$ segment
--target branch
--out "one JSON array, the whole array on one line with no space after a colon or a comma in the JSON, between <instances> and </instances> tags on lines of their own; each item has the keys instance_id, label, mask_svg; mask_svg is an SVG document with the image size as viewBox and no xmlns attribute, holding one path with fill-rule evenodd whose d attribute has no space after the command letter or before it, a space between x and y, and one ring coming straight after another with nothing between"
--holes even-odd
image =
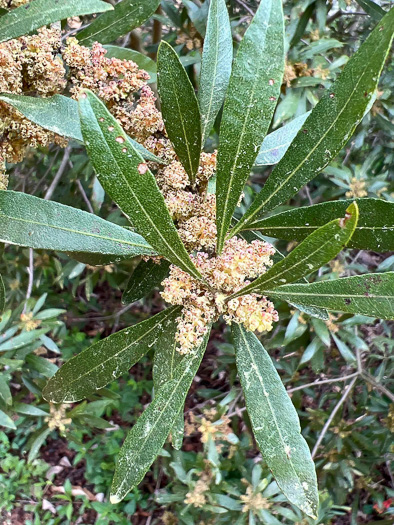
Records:
<instances>
[{"instance_id":1,"label":"branch","mask_svg":"<svg viewBox=\"0 0 394 525\"><path fill-rule=\"evenodd\" d=\"M56 188L66 168L69 161L71 151L71 147L67 146L65 150L63 158L59 168L55 176L44 197L45 200L49 200L51 199Z\"/></svg>"},{"instance_id":2,"label":"branch","mask_svg":"<svg viewBox=\"0 0 394 525\"><path fill-rule=\"evenodd\" d=\"M357 379L358 374L353 378L352 382L348 386L346 390L333 410L331 414L323 428L315 445L312 452L312 460L316 454L318 449L322 442L335 416L343 404L349 396Z\"/></svg>"}]
</instances>

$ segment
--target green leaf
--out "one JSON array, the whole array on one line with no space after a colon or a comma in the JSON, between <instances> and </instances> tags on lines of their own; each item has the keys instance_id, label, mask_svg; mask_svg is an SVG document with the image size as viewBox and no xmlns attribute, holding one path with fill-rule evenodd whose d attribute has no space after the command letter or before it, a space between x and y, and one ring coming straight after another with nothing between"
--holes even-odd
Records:
<instances>
[{"instance_id":1,"label":"green leaf","mask_svg":"<svg viewBox=\"0 0 394 525\"><path fill-rule=\"evenodd\" d=\"M36 457L41 447L44 443L51 432L51 428L44 428L44 430L41 429L37 432L35 434L31 444L29 453L28 458L28 462L31 463Z\"/></svg>"},{"instance_id":2,"label":"green leaf","mask_svg":"<svg viewBox=\"0 0 394 525\"><path fill-rule=\"evenodd\" d=\"M166 42L162 41L159 47L158 54L158 91L160 96L162 113L168 135L180 160L186 171L192 184L195 182L195 176L199 167L199 163L201 148L201 120L199 107L193 86L175 50Z\"/></svg>"},{"instance_id":3,"label":"green leaf","mask_svg":"<svg viewBox=\"0 0 394 525\"><path fill-rule=\"evenodd\" d=\"M265 235L280 239L301 241L318 228L334 218L344 214L347 208L353 200L343 200L330 202L289 210L256 222L249 225L248 228L261 231ZM378 199L362 198L355 200L359 208L360 216L354 233L348 244L349 248L353 248L385 252L394 250L394 203Z\"/></svg>"},{"instance_id":4,"label":"green leaf","mask_svg":"<svg viewBox=\"0 0 394 525\"><path fill-rule=\"evenodd\" d=\"M39 125L62 136L83 142L78 111L78 102L68 97L60 95L55 95L52 97L42 98L11 94L2 94L0 99L14 107L23 114L26 118ZM154 155L143 146L131 138L127 136L127 140L137 149L144 159L161 164L166 162Z\"/></svg>"},{"instance_id":5,"label":"green leaf","mask_svg":"<svg viewBox=\"0 0 394 525\"><path fill-rule=\"evenodd\" d=\"M222 250L226 234L231 222L233 214L272 118L280 92L284 68L284 26L281 0L263 0L241 42L235 59L224 106L221 124L217 166L217 209L218 253Z\"/></svg>"},{"instance_id":6,"label":"green leaf","mask_svg":"<svg viewBox=\"0 0 394 525\"><path fill-rule=\"evenodd\" d=\"M233 324L232 329L236 351L236 362L249 416L251 421L254 435L263 456L281 489L290 502L298 507L309 516L315 518L318 512L318 498L317 483L314 465L306 442L301 433L300 425L296 411L267 352L254 334L245 330L241 325Z\"/></svg>"},{"instance_id":7,"label":"green leaf","mask_svg":"<svg viewBox=\"0 0 394 525\"><path fill-rule=\"evenodd\" d=\"M0 375L0 396L7 405L11 405L12 403L12 395L7 381L5 376L1 374Z\"/></svg>"},{"instance_id":8,"label":"green leaf","mask_svg":"<svg viewBox=\"0 0 394 525\"><path fill-rule=\"evenodd\" d=\"M3 280L1 274L0 276L0 313L2 313L4 311L5 307L6 294Z\"/></svg>"},{"instance_id":9,"label":"green leaf","mask_svg":"<svg viewBox=\"0 0 394 525\"><path fill-rule=\"evenodd\" d=\"M46 400L55 403L75 402L87 397L126 372L148 352L155 342L159 333L173 323L175 318L179 315L180 307L172 307L143 322L120 331L94 344L64 364L51 380L47 384L42 394Z\"/></svg>"},{"instance_id":10,"label":"green leaf","mask_svg":"<svg viewBox=\"0 0 394 525\"><path fill-rule=\"evenodd\" d=\"M223 103L227 89L231 73L233 54L233 48L231 27L225 0L211 0L209 9L207 27L203 49L200 83L198 98L201 115L202 144L204 144L212 128L218 113Z\"/></svg>"},{"instance_id":11,"label":"green leaf","mask_svg":"<svg viewBox=\"0 0 394 525\"><path fill-rule=\"evenodd\" d=\"M370 100L373 96L378 83L379 77L392 42L394 31L394 9L391 9L369 36L354 56L349 60L340 76L318 103L300 131L256 198L249 209L230 234L233 235L258 219L262 213L268 212L289 199L320 172L338 153L346 143L363 116Z\"/></svg>"},{"instance_id":12,"label":"green leaf","mask_svg":"<svg viewBox=\"0 0 394 525\"><path fill-rule=\"evenodd\" d=\"M161 282L167 277L169 270L170 262L163 260L158 264L151 260L147 261L141 261L131 276L123 293L122 298L122 304L128 304L137 301L149 294L154 288L160 286Z\"/></svg>"},{"instance_id":13,"label":"green leaf","mask_svg":"<svg viewBox=\"0 0 394 525\"><path fill-rule=\"evenodd\" d=\"M381 274L369 274L307 284L292 284L279 287L271 291L267 289L263 292L271 298L307 306L311 306L346 313L360 314L381 319L394 320L394 272L388 272Z\"/></svg>"},{"instance_id":14,"label":"green leaf","mask_svg":"<svg viewBox=\"0 0 394 525\"><path fill-rule=\"evenodd\" d=\"M27 415L37 417L47 416L51 415L47 412L33 405L19 402L17 402L13 404L13 409L18 413L23 415Z\"/></svg>"},{"instance_id":15,"label":"green leaf","mask_svg":"<svg viewBox=\"0 0 394 525\"><path fill-rule=\"evenodd\" d=\"M255 163L256 166L269 165L277 164L284 155L297 134L310 114L310 111L294 119L280 128L269 134L264 140L257 157Z\"/></svg>"},{"instance_id":16,"label":"green leaf","mask_svg":"<svg viewBox=\"0 0 394 525\"><path fill-rule=\"evenodd\" d=\"M148 168L140 154L127 141L127 137L120 126L101 101L91 91L86 91L86 97L80 97L80 110L81 126L88 154L96 171L98 179L106 192L118 205L125 215L129 218L136 228L160 254L197 279L202 277L192 262L177 232L155 178Z\"/></svg>"},{"instance_id":17,"label":"green leaf","mask_svg":"<svg viewBox=\"0 0 394 525\"><path fill-rule=\"evenodd\" d=\"M153 370L154 392L159 391L160 387L169 381L176 379L175 372L176 368L185 357L177 351L177 343L175 338L178 328L177 318L167 330L161 334L156 342L153 366ZM184 431L184 417L183 410L181 410L175 420L175 423L171 431L171 440L175 449L179 450L182 446Z\"/></svg>"},{"instance_id":18,"label":"green leaf","mask_svg":"<svg viewBox=\"0 0 394 525\"><path fill-rule=\"evenodd\" d=\"M89 46L97 41L102 44L106 44L112 42L122 35L124 35L140 25L153 15L160 4L160 0L122 0L115 6L114 10L99 17L77 35L78 39L82 45Z\"/></svg>"},{"instance_id":19,"label":"green leaf","mask_svg":"<svg viewBox=\"0 0 394 525\"><path fill-rule=\"evenodd\" d=\"M63 136L77 140L82 142L83 140L80 128L80 123L78 113L78 102L62 95L55 95L52 97L42 98L11 94L1 94L0 100L14 107L28 119L46 129Z\"/></svg>"},{"instance_id":20,"label":"green leaf","mask_svg":"<svg viewBox=\"0 0 394 525\"><path fill-rule=\"evenodd\" d=\"M10 428L14 430L16 429L16 427L13 421L6 413L1 410L0 411L0 426L7 427L5 428Z\"/></svg>"},{"instance_id":21,"label":"green leaf","mask_svg":"<svg viewBox=\"0 0 394 525\"><path fill-rule=\"evenodd\" d=\"M155 253L145 240L139 235L117 225L104 220L90 213L54 202L45 200L19 192L9 191L0 191L0 240L5 243L9 243L39 249L44 249L64 252L77 256L84 254L93 254L97 259L96 263L100 265L100 258L104 256L106 264L109 260L115 261L140 255L150 255Z\"/></svg>"},{"instance_id":22,"label":"green leaf","mask_svg":"<svg viewBox=\"0 0 394 525\"><path fill-rule=\"evenodd\" d=\"M163 384L156 393L154 398L127 436L119 455L111 490L110 502L114 504L119 503L134 486L138 485L162 448L169 433L184 404L186 396L204 354L209 336L209 330L201 344L194 352L185 356L174 372L174 379Z\"/></svg>"},{"instance_id":23,"label":"green leaf","mask_svg":"<svg viewBox=\"0 0 394 525\"><path fill-rule=\"evenodd\" d=\"M149 73L150 77L149 83L155 83L157 80L157 68L156 64L150 57L132 49L111 45L104 46L107 51L106 57L111 58L117 58L121 60L130 60L136 63L140 69L142 69Z\"/></svg>"},{"instance_id":24,"label":"green leaf","mask_svg":"<svg viewBox=\"0 0 394 525\"><path fill-rule=\"evenodd\" d=\"M381 19L386 13L380 6L371 0L355 0L369 16L376 21L380 21Z\"/></svg>"},{"instance_id":25,"label":"green leaf","mask_svg":"<svg viewBox=\"0 0 394 525\"><path fill-rule=\"evenodd\" d=\"M286 283L294 282L315 271L335 257L343 248L347 244L353 233L357 223L358 217L358 208L355 202L348 207L344 218L335 220L319 228L310 235L287 256L250 284L232 295L229 299L252 293L257 293L266 295L266 290L271 290Z\"/></svg>"},{"instance_id":26,"label":"green leaf","mask_svg":"<svg viewBox=\"0 0 394 525\"><path fill-rule=\"evenodd\" d=\"M63 19L74 16L79 16L113 10L112 5L99 0L68 0L63 0L60 2L52 0L35 0L10 11L0 18L0 43L29 33L43 26L48 25Z\"/></svg>"}]
</instances>

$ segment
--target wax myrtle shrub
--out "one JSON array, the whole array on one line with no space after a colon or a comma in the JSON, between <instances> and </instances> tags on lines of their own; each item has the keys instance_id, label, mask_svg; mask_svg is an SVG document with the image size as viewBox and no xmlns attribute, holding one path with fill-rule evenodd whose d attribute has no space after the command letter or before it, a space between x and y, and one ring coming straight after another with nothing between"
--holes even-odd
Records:
<instances>
[{"instance_id":1,"label":"wax myrtle shrub","mask_svg":"<svg viewBox=\"0 0 394 525\"><path fill-rule=\"evenodd\" d=\"M162 282L162 297L170 306L158 314L98 342L63 365L45 386L44 398L54 404L81 401L123 374L154 347L154 398L125 439L115 471L111 501L117 504L141 481L169 435L176 450L182 446L184 400L205 352L212 324L220 318L231 327L236 354L236 364L256 442L277 483L290 502L312 518L318 515L318 495L314 466L293 405L266 350L254 332L268 333L279 319L273 301L286 301L318 322L329 319L327 310L393 320L394 275L392 271L319 281L313 273L336 257L346 247L386 252L393 249L394 210L392 202L368 198L343 199L275 213L275 209L290 199L334 159L371 105L392 40L394 28L394 9L385 14L311 112L267 136L280 93L285 66L284 19L280 0L262 0L234 56L231 28L225 3L221 0L210 1L204 42L198 95L174 49L164 40L158 50L157 79L161 110L157 109L147 73L124 49L103 45L141 23L156 10L159 2L120 2L112 11L110 5L96 0L77 14L75 2L63 2L61 9L56 2L38 0L4 14L0 19L0 38L7 67L1 98L3 117L2 161L15 162L24 157L27 147L75 140L84 144L100 184L130 221L130 227L122 227L77 209L18 192L0 191L1 240L29 248L62 251L83 264L98 265L143 256L124 294L124 302L134 302ZM47 47L38 54L34 36L24 34L71 15L82 14L108 10L61 47L58 28L38 29ZM237 212L252 167L277 164L259 193L242 215ZM300 242L285 258L263 236ZM221 109L218 152L203 151ZM39 77L34 67L41 61L47 69ZM276 157L273 162L265 159L270 153Z\"/></svg>"}]
</instances>

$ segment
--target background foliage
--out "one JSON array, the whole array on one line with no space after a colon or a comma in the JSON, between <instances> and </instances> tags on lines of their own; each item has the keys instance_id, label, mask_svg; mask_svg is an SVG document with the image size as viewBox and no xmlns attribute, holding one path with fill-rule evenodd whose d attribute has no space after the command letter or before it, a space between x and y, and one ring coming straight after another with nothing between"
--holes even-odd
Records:
<instances>
[{"instance_id":1,"label":"background foliage","mask_svg":"<svg viewBox=\"0 0 394 525\"><path fill-rule=\"evenodd\" d=\"M152 355L148 354L120 383L114 383L83 402L56 408L45 403L40 391L61 363L103 337L160 311L162 302L157 292L134 304L122 307L120 299L136 260L122 262L99 268L76 262L59 253L50 257L48 253L8 246L2 255L0 268L7 292L6 310L0 325L0 427L0 484L2 521L15 524L128 523L200 524L205 523L327 524L392 523L394 494L392 434L394 430L394 408L392 390L392 324L357 315L332 316L325 323L280 303L280 323L265 339L266 346L300 416L303 433L316 459L322 509L317 521L306 519L282 497L252 439L235 370L235 357L228 328L214 327L214 338L187 401L186 438L181 452L166 445L145 481L117 506L109 505L108 495L116 457L128 430L150 400L152 392ZM273 129L315 107L322 87L328 87L382 14L376 2L333 1L284 1L288 55L285 78L272 124ZM394 62L390 53L372 110L363 120L345 150L292 200L294 206L338 199L368 196L393 201L394 129ZM127 224L97 181L83 148L73 141L66 150L53 146L31 150L23 163L10 167L10 188L43 198L51 187L52 200L93 212L117 224ZM199 1L172 2L163 0L157 13L140 29L134 29L117 43L128 49L135 49L155 58L160 37L176 47L194 85L198 84L201 46L207 11ZM350 250L319 271L324 278L394 270L394 254ZM239 41L258 4L251 0L227 1L235 41ZM244 199L248 205L271 169L263 166L255 168ZM281 241L276 246L284 252L291 247ZM216 137L210 138L212 150L217 146ZM387 10L390 2L379 2ZM80 18L84 24L92 18Z\"/></svg>"}]
</instances>

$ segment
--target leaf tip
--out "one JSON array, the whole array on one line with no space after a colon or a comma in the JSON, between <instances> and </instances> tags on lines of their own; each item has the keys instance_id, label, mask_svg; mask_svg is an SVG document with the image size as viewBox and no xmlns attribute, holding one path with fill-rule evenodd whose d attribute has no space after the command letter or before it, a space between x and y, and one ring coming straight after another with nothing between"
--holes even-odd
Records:
<instances>
[{"instance_id":1,"label":"leaf tip","mask_svg":"<svg viewBox=\"0 0 394 525\"><path fill-rule=\"evenodd\" d=\"M113 494L111 495L110 496L110 503L113 504L117 504L121 502L121 497L120 499L117 495Z\"/></svg>"},{"instance_id":2,"label":"leaf tip","mask_svg":"<svg viewBox=\"0 0 394 525\"><path fill-rule=\"evenodd\" d=\"M349 220L353 218L353 222L357 224L359 213L359 209L356 201L353 201L346 210L345 215L344 217L340 219L339 224L340 228L345 228L345 227Z\"/></svg>"}]
</instances>

